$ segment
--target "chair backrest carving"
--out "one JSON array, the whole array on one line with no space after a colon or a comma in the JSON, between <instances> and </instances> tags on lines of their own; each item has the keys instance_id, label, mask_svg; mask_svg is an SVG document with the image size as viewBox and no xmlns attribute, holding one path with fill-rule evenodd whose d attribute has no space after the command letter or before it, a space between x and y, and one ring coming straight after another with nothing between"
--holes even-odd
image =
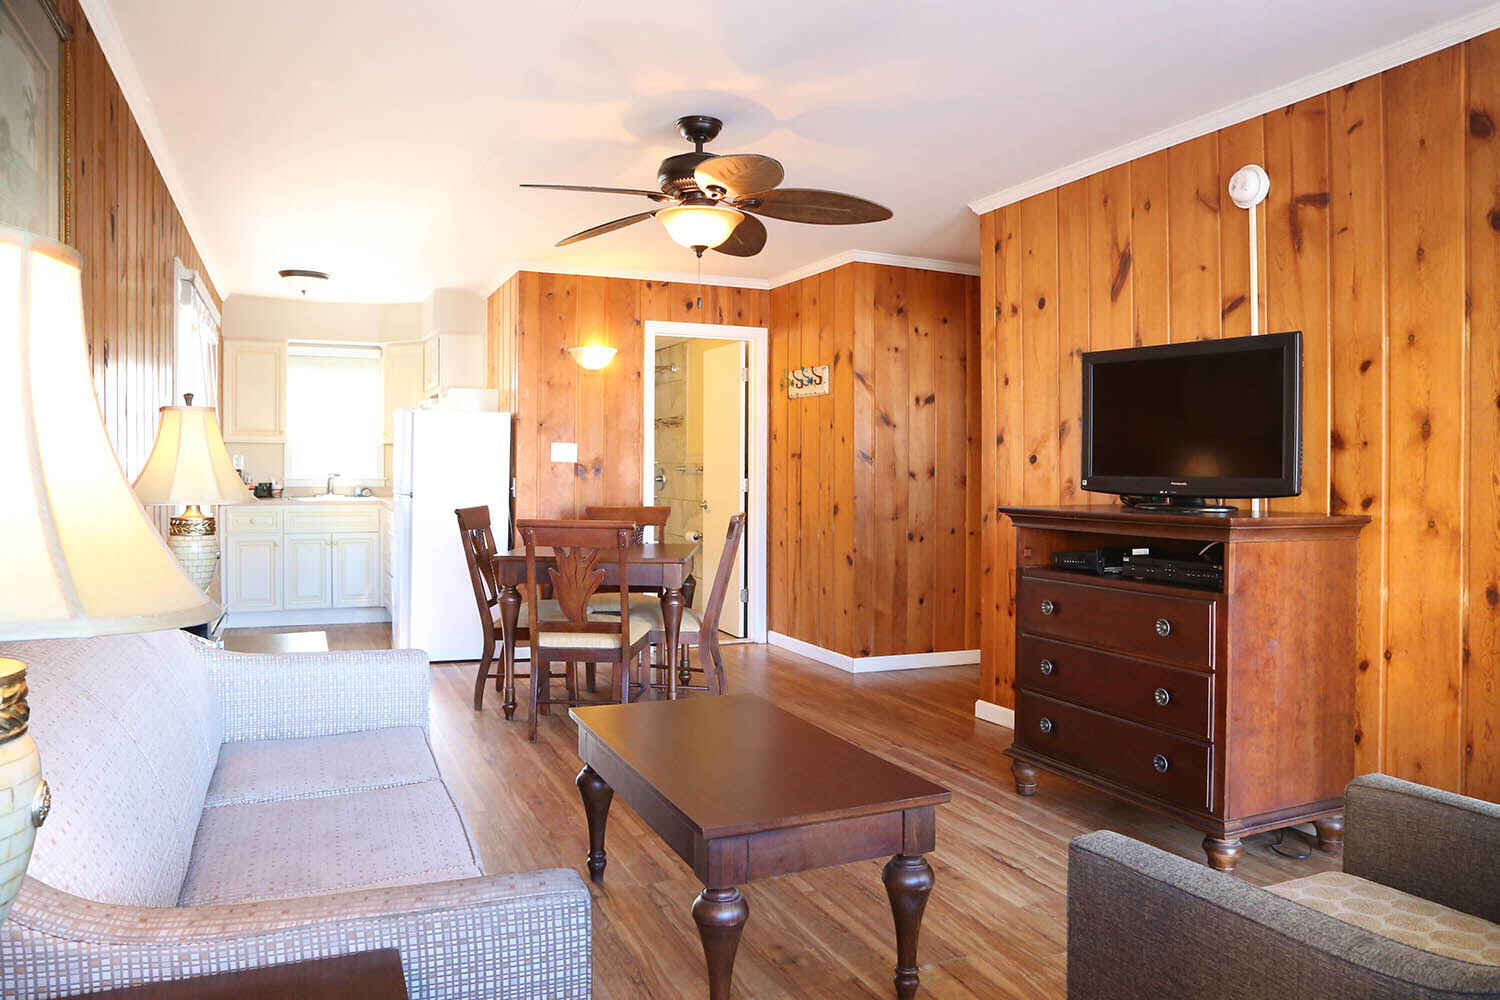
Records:
<instances>
[{"instance_id":1,"label":"chair backrest carving","mask_svg":"<svg viewBox=\"0 0 1500 1000\"><path fill-rule=\"evenodd\" d=\"M533 663L545 662L540 654L542 634L547 633L554 648L568 649L566 635L618 635L620 661L624 661L630 642L630 621L628 585L629 565L628 551L632 544L636 525L630 521L574 520L519 520L516 525L526 552L527 592L530 614ZM607 575L600 563L618 565L619 615L589 614L588 601L602 586ZM548 581L564 618L542 618L539 600L537 549L550 549L554 565L548 567Z\"/></svg>"},{"instance_id":2,"label":"chair backrest carving","mask_svg":"<svg viewBox=\"0 0 1500 1000\"><path fill-rule=\"evenodd\" d=\"M491 525L489 508L484 506L455 509L462 546L483 628L488 637L494 630L494 612L499 600L499 586L494 564L496 547Z\"/></svg>"}]
</instances>

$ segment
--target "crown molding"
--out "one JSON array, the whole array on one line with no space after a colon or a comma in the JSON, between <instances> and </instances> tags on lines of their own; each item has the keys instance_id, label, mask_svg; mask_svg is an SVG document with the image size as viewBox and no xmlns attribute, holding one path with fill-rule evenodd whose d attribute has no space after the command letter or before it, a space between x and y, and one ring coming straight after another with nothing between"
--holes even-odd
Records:
<instances>
[{"instance_id":1,"label":"crown molding","mask_svg":"<svg viewBox=\"0 0 1500 1000\"><path fill-rule=\"evenodd\" d=\"M977 276L981 272L977 264L862 250L848 250L779 274L769 280L769 287L779 287L850 263L861 262L881 265Z\"/></svg>"},{"instance_id":2,"label":"crown molding","mask_svg":"<svg viewBox=\"0 0 1500 1000\"><path fill-rule=\"evenodd\" d=\"M765 290L771 287L769 282L762 278L705 274L700 276L694 272L678 272L651 270L621 269L562 266L552 263L511 264L489 283L489 291L485 293L486 299L518 273L525 272L677 283L685 284Z\"/></svg>"},{"instance_id":3,"label":"crown molding","mask_svg":"<svg viewBox=\"0 0 1500 1000\"><path fill-rule=\"evenodd\" d=\"M215 265L215 255L200 237L205 230L201 227L181 175L170 153L151 100L107 0L79 0L79 5L133 116L186 230L215 289L223 288L223 275ZM227 291L220 296L227 297Z\"/></svg>"},{"instance_id":4,"label":"crown molding","mask_svg":"<svg viewBox=\"0 0 1500 1000\"><path fill-rule=\"evenodd\" d=\"M1500 2L1300 79L1078 161L967 203L978 216L1133 160L1377 74L1457 44L1500 27Z\"/></svg>"}]
</instances>

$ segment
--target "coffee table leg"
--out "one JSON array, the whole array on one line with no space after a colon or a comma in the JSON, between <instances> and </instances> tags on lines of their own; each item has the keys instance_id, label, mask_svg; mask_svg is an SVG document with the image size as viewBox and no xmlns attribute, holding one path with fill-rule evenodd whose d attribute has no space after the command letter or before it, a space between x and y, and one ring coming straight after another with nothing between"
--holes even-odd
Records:
<instances>
[{"instance_id":1,"label":"coffee table leg","mask_svg":"<svg viewBox=\"0 0 1500 1000\"><path fill-rule=\"evenodd\" d=\"M503 712L507 721L512 719L517 707L515 692L515 632L519 616L520 602L519 594L514 586L502 585L499 595L499 605L501 614L503 635L504 677L504 691Z\"/></svg>"},{"instance_id":2,"label":"coffee table leg","mask_svg":"<svg viewBox=\"0 0 1500 1000\"><path fill-rule=\"evenodd\" d=\"M933 870L924 857L897 854L884 867L883 881L887 891L894 919L897 941L897 962L894 973L897 1000L910 1000L915 996L919 981L917 962L917 943L923 913L934 882Z\"/></svg>"},{"instance_id":3,"label":"coffee table leg","mask_svg":"<svg viewBox=\"0 0 1500 1000\"><path fill-rule=\"evenodd\" d=\"M576 778L576 783L582 797L588 825L590 848L586 859L591 881L602 884L607 861L604 845L607 817L613 794L612 788L590 766L585 765Z\"/></svg>"},{"instance_id":4,"label":"coffee table leg","mask_svg":"<svg viewBox=\"0 0 1500 1000\"><path fill-rule=\"evenodd\" d=\"M698 927L706 961L710 988L710 1000L730 1000L733 966L742 931L749 914L748 905L737 888L705 888L692 905L692 915Z\"/></svg>"}]
</instances>

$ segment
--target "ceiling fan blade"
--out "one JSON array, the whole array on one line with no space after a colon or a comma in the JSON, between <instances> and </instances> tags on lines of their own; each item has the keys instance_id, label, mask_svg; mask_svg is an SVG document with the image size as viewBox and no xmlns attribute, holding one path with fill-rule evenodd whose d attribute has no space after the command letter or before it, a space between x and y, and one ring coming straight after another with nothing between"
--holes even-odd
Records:
<instances>
[{"instance_id":1,"label":"ceiling fan blade","mask_svg":"<svg viewBox=\"0 0 1500 1000\"><path fill-rule=\"evenodd\" d=\"M525 188L602 193L609 193L644 196L656 201L662 202L672 200L661 192L642 189L634 189L594 186L550 184L521 184L520 187Z\"/></svg>"},{"instance_id":2,"label":"ceiling fan blade","mask_svg":"<svg viewBox=\"0 0 1500 1000\"><path fill-rule=\"evenodd\" d=\"M601 224L574 234L558 242L555 246L560 247L572 244L590 238L624 228L644 220L651 218L656 214L654 210L625 217Z\"/></svg>"},{"instance_id":3,"label":"ceiling fan blade","mask_svg":"<svg viewBox=\"0 0 1500 1000\"><path fill-rule=\"evenodd\" d=\"M724 254L740 257L750 257L756 255L764 248L767 238L767 231L763 222L747 214L733 231L726 241L713 249Z\"/></svg>"},{"instance_id":4,"label":"ceiling fan blade","mask_svg":"<svg viewBox=\"0 0 1500 1000\"><path fill-rule=\"evenodd\" d=\"M813 189L788 188L763 191L737 199L734 203L735 208L765 216L792 222L821 225L844 225L877 222L891 219L892 213L888 208L862 198L842 193Z\"/></svg>"},{"instance_id":5,"label":"ceiling fan blade","mask_svg":"<svg viewBox=\"0 0 1500 1000\"><path fill-rule=\"evenodd\" d=\"M709 194L712 187L723 192L722 197L732 198L776 188L784 178L784 169L776 159L757 154L734 154L713 157L698 165L693 174L699 190Z\"/></svg>"}]
</instances>

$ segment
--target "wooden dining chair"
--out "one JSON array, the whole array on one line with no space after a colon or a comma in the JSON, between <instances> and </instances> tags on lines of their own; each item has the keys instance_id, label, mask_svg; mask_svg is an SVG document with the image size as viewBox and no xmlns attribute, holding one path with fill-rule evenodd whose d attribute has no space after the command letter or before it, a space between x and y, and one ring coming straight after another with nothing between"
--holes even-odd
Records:
<instances>
[{"instance_id":1,"label":"wooden dining chair","mask_svg":"<svg viewBox=\"0 0 1500 1000\"><path fill-rule=\"evenodd\" d=\"M686 605L683 609L679 632L679 649L669 656L665 666L669 675L667 683L651 685L666 690L674 699L680 690L704 690L711 694L726 694L727 685L718 638L720 615L732 581L735 562L744 535L747 517L742 512L730 518L718 568L702 615ZM665 645L665 626L659 605L654 608L639 608L636 614L644 614L651 622L650 642L659 648ZM704 674L705 683L699 686L678 677L680 672ZM687 650L697 646L701 667L693 667Z\"/></svg>"},{"instance_id":2,"label":"wooden dining chair","mask_svg":"<svg viewBox=\"0 0 1500 1000\"><path fill-rule=\"evenodd\" d=\"M635 524L634 538L635 544L644 544L646 528L655 528L655 542L662 542L672 509L669 505L605 505L585 507L585 518L592 520L630 521ZM659 587L648 585L636 585L631 588L631 604L633 609L644 610L654 603L659 606L661 591ZM690 575L681 588L685 605L692 605L696 582ZM590 610L609 610L613 595L599 594ZM589 663L586 669L586 685L590 692L595 690L596 665Z\"/></svg>"},{"instance_id":3,"label":"wooden dining chair","mask_svg":"<svg viewBox=\"0 0 1500 1000\"><path fill-rule=\"evenodd\" d=\"M483 644L475 679L474 710L482 710L485 681L494 678L497 692L503 692L506 669L514 670L514 665L505 662L505 648L499 606L499 583L494 566L496 547L488 505L455 509L462 546L470 577L482 628ZM515 642L529 641L529 618L527 605L523 603L518 618ZM545 613L556 613L556 601L544 601ZM497 648L500 652L499 670L491 672ZM514 716L514 705L504 709L507 720ZM512 673L515 678L529 679L529 673Z\"/></svg>"},{"instance_id":4,"label":"wooden dining chair","mask_svg":"<svg viewBox=\"0 0 1500 1000\"><path fill-rule=\"evenodd\" d=\"M576 520L520 520L516 524L526 551L527 601L529 606L531 662L529 741L536 742L539 707L558 703L551 697L552 663L563 662L568 706L577 705L576 665L581 661L615 664L613 694L618 701L628 702L632 694L631 664L643 658L648 648L651 623L644 615L632 612L628 581L629 549L634 543L635 523L628 521ZM618 565L618 582L611 613L591 612L591 601L600 591L605 577L600 562ZM545 574L553 596L552 602L539 601L540 585L536 556L537 548L552 548L553 559Z\"/></svg>"}]
</instances>

